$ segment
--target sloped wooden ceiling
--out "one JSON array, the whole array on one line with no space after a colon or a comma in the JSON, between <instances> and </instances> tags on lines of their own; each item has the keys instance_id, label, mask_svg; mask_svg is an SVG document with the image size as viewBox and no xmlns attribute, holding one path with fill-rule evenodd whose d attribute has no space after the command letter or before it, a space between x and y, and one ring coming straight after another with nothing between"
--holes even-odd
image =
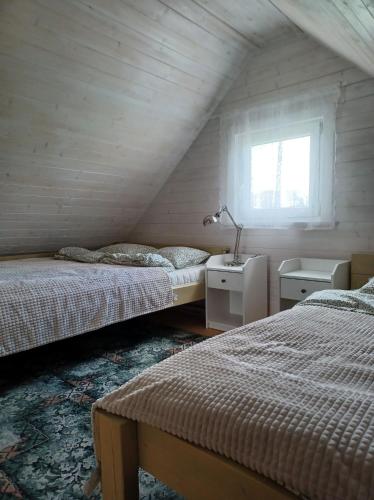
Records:
<instances>
[{"instance_id":1,"label":"sloped wooden ceiling","mask_svg":"<svg viewBox=\"0 0 374 500\"><path fill-rule=\"evenodd\" d=\"M186 151L237 75L244 59L268 42L298 29L275 6L260 0L86 0L1 0L0 8L0 254L49 250L68 245L93 247L124 239Z\"/></svg>"},{"instance_id":2,"label":"sloped wooden ceiling","mask_svg":"<svg viewBox=\"0 0 374 500\"><path fill-rule=\"evenodd\" d=\"M352 62L374 77L374 0L269 0L278 8L304 30L332 49Z\"/></svg>"}]
</instances>

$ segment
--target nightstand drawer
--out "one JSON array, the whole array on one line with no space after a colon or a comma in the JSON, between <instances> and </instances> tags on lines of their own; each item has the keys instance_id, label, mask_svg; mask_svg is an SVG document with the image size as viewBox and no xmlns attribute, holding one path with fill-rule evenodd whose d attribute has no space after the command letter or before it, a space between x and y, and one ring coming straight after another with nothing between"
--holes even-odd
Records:
<instances>
[{"instance_id":1,"label":"nightstand drawer","mask_svg":"<svg viewBox=\"0 0 374 500\"><path fill-rule=\"evenodd\" d=\"M236 291L243 291L243 277L242 273L229 272L221 271L208 271L208 287Z\"/></svg>"},{"instance_id":2,"label":"nightstand drawer","mask_svg":"<svg viewBox=\"0 0 374 500\"><path fill-rule=\"evenodd\" d=\"M300 301L303 300L315 291L319 291L331 288L331 283L307 280L294 279L286 278L281 278L281 298L282 298Z\"/></svg>"}]
</instances>

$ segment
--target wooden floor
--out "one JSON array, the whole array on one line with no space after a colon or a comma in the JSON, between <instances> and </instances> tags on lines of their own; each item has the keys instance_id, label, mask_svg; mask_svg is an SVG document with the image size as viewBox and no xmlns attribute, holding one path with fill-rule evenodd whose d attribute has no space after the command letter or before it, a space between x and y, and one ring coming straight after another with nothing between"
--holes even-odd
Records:
<instances>
[{"instance_id":1,"label":"wooden floor","mask_svg":"<svg viewBox=\"0 0 374 500\"><path fill-rule=\"evenodd\" d=\"M149 321L155 322L190 332L196 333L207 336L213 336L223 332L218 330L206 328L205 325L205 311L203 303L191 303L193 304L184 305L167 309L148 315Z\"/></svg>"}]
</instances>

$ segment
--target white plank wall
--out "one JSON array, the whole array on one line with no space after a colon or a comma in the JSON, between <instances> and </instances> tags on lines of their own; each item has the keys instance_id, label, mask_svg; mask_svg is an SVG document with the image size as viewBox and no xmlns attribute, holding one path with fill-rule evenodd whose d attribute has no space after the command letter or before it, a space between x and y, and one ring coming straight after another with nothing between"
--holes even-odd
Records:
<instances>
[{"instance_id":1,"label":"white plank wall","mask_svg":"<svg viewBox=\"0 0 374 500\"><path fill-rule=\"evenodd\" d=\"M271 312L278 309L278 283L276 271L282 259L299 256L349 258L353 252L374 251L374 80L351 64L309 38L289 38L288 43L276 44L264 49L252 59L227 95L212 119L207 124L139 223L131 235L133 241L196 243L233 244L234 231L218 225L203 228L202 223L203 216L216 210L218 205L219 119L220 113L266 99L271 99L321 85L342 82L344 89L343 102L339 105L337 122L336 205L337 228L333 230L302 231L288 230L247 230L243 232L241 251L263 253L269 255L270 269L270 294Z\"/></svg>"},{"instance_id":2,"label":"white plank wall","mask_svg":"<svg viewBox=\"0 0 374 500\"><path fill-rule=\"evenodd\" d=\"M53 250L64 245L96 246L113 241L123 240L184 154L239 72L241 63L251 49L258 49L251 39L192 0L181 2L154 0L4 0L0 2L0 254ZM282 33L295 29L290 21L270 5L273 25L278 20ZM261 44L271 34L262 33Z\"/></svg>"}]
</instances>

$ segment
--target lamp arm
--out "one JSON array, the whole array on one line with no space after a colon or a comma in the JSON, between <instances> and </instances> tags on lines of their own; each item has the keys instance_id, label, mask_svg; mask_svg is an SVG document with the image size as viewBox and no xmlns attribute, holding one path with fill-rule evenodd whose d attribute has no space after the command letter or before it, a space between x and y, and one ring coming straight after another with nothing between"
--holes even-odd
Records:
<instances>
[{"instance_id":1,"label":"lamp arm","mask_svg":"<svg viewBox=\"0 0 374 500\"><path fill-rule=\"evenodd\" d=\"M220 209L219 214L226 212L234 226L236 230L236 237L234 251L233 263L237 265L240 265L239 253L239 249L241 234L243 228L243 224L237 224L231 214L226 205L225 205Z\"/></svg>"},{"instance_id":2,"label":"lamp arm","mask_svg":"<svg viewBox=\"0 0 374 500\"><path fill-rule=\"evenodd\" d=\"M236 228L236 238L234 250L234 254L233 261L236 263L240 263L239 254L240 236L241 238L242 227L238 226Z\"/></svg>"},{"instance_id":3,"label":"lamp arm","mask_svg":"<svg viewBox=\"0 0 374 500\"><path fill-rule=\"evenodd\" d=\"M222 212L226 212L230 219L233 224L238 231L238 229L242 230L243 228L244 227L240 224L237 224L231 214L226 205L224 205L219 211L218 213L221 214Z\"/></svg>"}]
</instances>

